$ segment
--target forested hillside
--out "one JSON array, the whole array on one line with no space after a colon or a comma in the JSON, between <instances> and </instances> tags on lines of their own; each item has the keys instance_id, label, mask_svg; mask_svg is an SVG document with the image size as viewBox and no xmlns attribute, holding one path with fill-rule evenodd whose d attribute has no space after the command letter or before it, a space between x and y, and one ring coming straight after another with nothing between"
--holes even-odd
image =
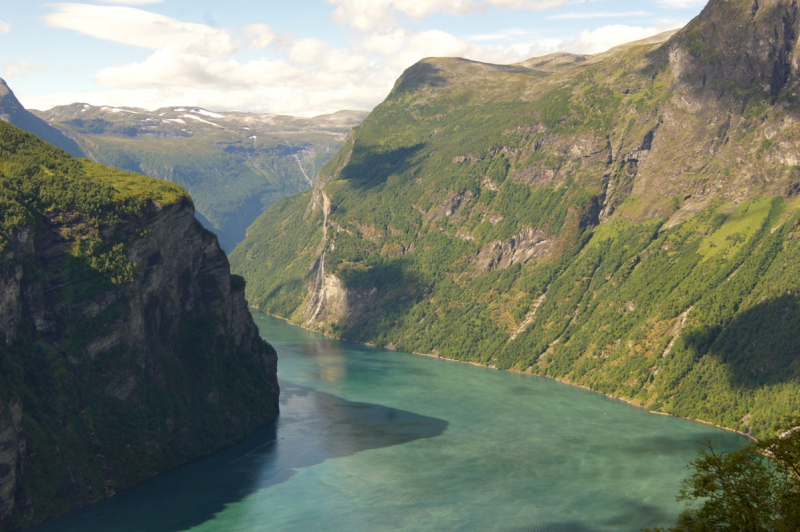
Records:
<instances>
[{"instance_id":1,"label":"forested hillside","mask_svg":"<svg viewBox=\"0 0 800 532\"><path fill-rule=\"evenodd\" d=\"M791 1L712 0L697 19L675 34L623 46L597 56L553 57L505 67L452 58L426 59L406 70L387 99L358 127L338 155L325 166L315 189L282 201L260 216L231 257L233 269L248 279L247 296L254 305L305 326L350 339L563 379L641 404L654 411L706 420L757 435L769 432L777 421L800 412L800 360L795 342L800 329L800 115L797 92L800 16Z\"/></svg>"}]
</instances>

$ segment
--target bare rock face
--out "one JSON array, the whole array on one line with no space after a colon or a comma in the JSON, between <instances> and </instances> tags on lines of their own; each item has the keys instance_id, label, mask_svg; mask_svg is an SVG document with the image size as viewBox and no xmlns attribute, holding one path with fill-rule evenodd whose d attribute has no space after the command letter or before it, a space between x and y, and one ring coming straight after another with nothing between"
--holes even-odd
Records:
<instances>
[{"instance_id":1,"label":"bare rock face","mask_svg":"<svg viewBox=\"0 0 800 532\"><path fill-rule=\"evenodd\" d=\"M795 1L789 0L711 0L703 12L674 38L669 47L670 61L681 81L692 87L704 87L719 81L732 82L743 88L758 88L771 95L777 95L796 74L800 65L800 51L796 45L800 34L800 9Z\"/></svg>"},{"instance_id":2,"label":"bare rock face","mask_svg":"<svg viewBox=\"0 0 800 532\"><path fill-rule=\"evenodd\" d=\"M474 259L475 268L480 272L487 272L499 269L505 269L516 264L525 264L536 258L540 258L552 253L555 243L555 239L547 235L544 230L529 227L516 236L504 242L493 242L481 250Z\"/></svg>"},{"instance_id":3,"label":"bare rock face","mask_svg":"<svg viewBox=\"0 0 800 532\"><path fill-rule=\"evenodd\" d=\"M245 300L243 279L231 276L227 259L214 235L201 227L188 201L165 206L151 201L139 216L126 216L114 226L100 228L105 242L125 242L127 255L137 270L134 281L116 285L73 257L65 235L77 229L81 219L65 222L54 216L40 227L18 230L0 268L0 369L6 388L0 391L0 530L14 529L87 505L155 475L236 443L256 428L271 422L278 413L277 355L260 337Z\"/></svg>"}]
</instances>

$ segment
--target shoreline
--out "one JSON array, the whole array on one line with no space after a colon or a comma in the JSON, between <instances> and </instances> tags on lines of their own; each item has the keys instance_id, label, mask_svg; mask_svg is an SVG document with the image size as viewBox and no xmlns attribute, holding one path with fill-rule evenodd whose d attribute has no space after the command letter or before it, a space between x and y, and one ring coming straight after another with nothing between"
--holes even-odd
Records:
<instances>
[{"instance_id":1,"label":"shoreline","mask_svg":"<svg viewBox=\"0 0 800 532\"><path fill-rule=\"evenodd\" d=\"M362 342L345 338L338 338L325 333L292 322L286 318L271 314L257 307L251 306L249 308L307 331L323 335L328 338L345 341L391 351L402 352L449 362L469 365L517 374L550 379L563 384L580 388L598 394L611 399L620 401L634 407L642 409L650 414L686 420L713 427L743 436L752 442L759 441L750 435L734 429L716 424L708 421L649 410L648 408L629 399L607 394L591 388L587 386L572 382L562 378L510 369L502 370L494 366L479 363L448 358L437 355L424 353L402 351L393 347L379 346L366 342Z\"/></svg>"}]
</instances>

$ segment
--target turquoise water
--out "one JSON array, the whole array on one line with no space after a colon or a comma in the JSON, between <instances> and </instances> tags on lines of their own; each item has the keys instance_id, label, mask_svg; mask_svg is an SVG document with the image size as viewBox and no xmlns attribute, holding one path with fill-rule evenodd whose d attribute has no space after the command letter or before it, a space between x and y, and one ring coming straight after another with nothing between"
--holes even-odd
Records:
<instances>
[{"instance_id":1,"label":"turquoise water","mask_svg":"<svg viewBox=\"0 0 800 532\"><path fill-rule=\"evenodd\" d=\"M697 440L710 440L729 450L745 441L740 436L686 420L657 416L589 391L548 380L395 352L326 338L258 313L253 314L263 334L277 349L282 390L280 419L237 446L152 480L108 500L34 529L38 532L378 531L382 530L587 532L638 531L641 527L672 524L680 509L674 498L688 462L694 457Z\"/></svg>"}]
</instances>

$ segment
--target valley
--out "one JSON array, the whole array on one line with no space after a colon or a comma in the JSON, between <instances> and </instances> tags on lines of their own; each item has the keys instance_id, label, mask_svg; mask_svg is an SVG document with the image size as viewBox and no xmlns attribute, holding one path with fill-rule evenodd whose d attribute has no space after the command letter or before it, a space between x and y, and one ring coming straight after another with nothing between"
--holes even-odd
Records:
<instances>
[{"instance_id":1,"label":"valley","mask_svg":"<svg viewBox=\"0 0 800 532\"><path fill-rule=\"evenodd\" d=\"M247 113L215 113L204 109L175 107L153 111L128 108L94 107L83 103L35 113L38 117L72 137L92 160L111 166L178 183L186 188L194 199L199 217L206 227L218 234L222 248L229 252L244 238L247 227L267 208L284 197L310 188L319 170L338 150L350 129L361 121L366 112L346 111L310 119Z\"/></svg>"},{"instance_id":2,"label":"valley","mask_svg":"<svg viewBox=\"0 0 800 532\"><path fill-rule=\"evenodd\" d=\"M234 112L221 114L195 107L173 107L149 111L143 109L75 104L57 107L44 112L26 110L5 83L0 79L0 118L36 135L78 157L86 157L101 164L177 183L189 190L197 209L196 214L203 224L219 237L222 248L229 253L245 236L247 227L267 208L282 198L311 188L320 169L338 151L349 131L363 120L367 113L360 111L343 111L313 118Z\"/></svg>"},{"instance_id":3,"label":"valley","mask_svg":"<svg viewBox=\"0 0 800 532\"><path fill-rule=\"evenodd\" d=\"M36 102L76 102L42 111L26 109L0 79L0 530L142 532L316 530L520 530L588 532L744 530L797 530L800 522L800 85L800 10L794 0L711 0L682 21L667 17L688 7L652 1L645 10L612 13L552 4L386 2L361 12L353 2L324 1L325 22L308 19L311 36L256 23L226 5L226 20L177 20L181 0L147 7L53 4L48 15L30 15L46 26L113 43L115 66L105 62L89 82L75 65L64 71L64 93L47 92L34 80L52 78L54 69L22 59L0 65ZM538 11L534 30L488 28L502 14ZM457 14L465 33L480 12L480 33L459 36L431 28ZM0 39L14 40L19 23L0 20ZM567 26L574 40L544 38L548 31ZM309 118L260 112L266 109L315 114ZM606 17L617 24L584 29Z\"/></svg>"}]
</instances>

